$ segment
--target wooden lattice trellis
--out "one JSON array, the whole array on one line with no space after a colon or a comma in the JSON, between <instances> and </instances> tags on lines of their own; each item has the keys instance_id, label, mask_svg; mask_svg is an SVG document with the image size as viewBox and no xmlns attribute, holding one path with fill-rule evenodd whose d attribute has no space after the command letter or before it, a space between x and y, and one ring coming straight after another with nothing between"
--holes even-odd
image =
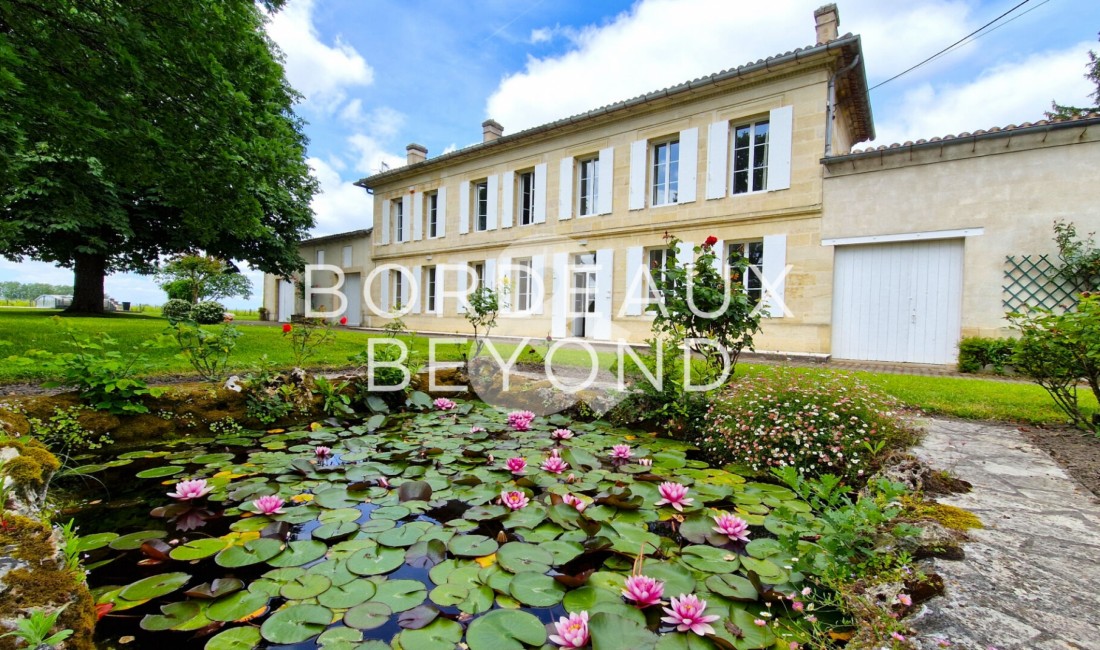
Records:
<instances>
[{"instance_id":1,"label":"wooden lattice trellis","mask_svg":"<svg viewBox=\"0 0 1100 650\"><path fill-rule=\"evenodd\" d=\"M1007 311L1020 312L1036 307L1056 310L1067 309L1076 305L1077 299L1076 294L1080 289L1076 281L1059 273L1060 266L1046 255L1026 255L1018 257L1007 255L1004 275L1003 296L1002 303Z\"/></svg>"}]
</instances>

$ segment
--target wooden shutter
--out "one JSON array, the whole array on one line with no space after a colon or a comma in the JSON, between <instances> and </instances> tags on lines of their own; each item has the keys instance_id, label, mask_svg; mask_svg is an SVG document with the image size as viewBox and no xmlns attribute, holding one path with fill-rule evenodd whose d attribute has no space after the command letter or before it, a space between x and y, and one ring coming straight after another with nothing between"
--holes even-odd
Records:
<instances>
[{"instance_id":1,"label":"wooden shutter","mask_svg":"<svg viewBox=\"0 0 1100 650\"><path fill-rule=\"evenodd\" d=\"M484 266L484 285L490 289L495 289L499 286L496 281L496 265L497 260L494 258L485 259Z\"/></svg>"},{"instance_id":2,"label":"wooden shutter","mask_svg":"<svg viewBox=\"0 0 1100 650\"><path fill-rule=\"evenodd\" d=\"M560 160L559 175L559 205L558 216L559 220L567 220L571 218L573 210L573 187L574 157L567 157Z\"/></svg>"},{"instance_id":3,"label":"wooden shutter","mask_svg":"<svg viewBox=\"0 0 1100 650\"><path fill-rule=\"evenodd\" d=\"M386 316L390 310L389 299L389 292L391 280L391 275L392 271L386 270L378 274L381 279L379 306L381 312L380 316Z\"/></svg>"},{"instance_id":4,"label":"wooden shutter","mask_svg":"<svg viewBox=\"0 0 1100 650\"><path fill-rule=\"evenodd\" d=\"M705 199L723 199L727 193L727 184L729 153L729 135L730 127L728 121L713 122L708 129L706 184Z\"/></svg>"},{"instance_id":5,"label":"wooden shutter","mask_svg":"<svg viewBox=\"0 0 1100 650\"><path fill-rule=\"evenodd\" d=\"M568 253L555 253L553 257L553 292L551 298L552 303L551 336L556 339L564 338L566 334L566 320L569 302L568 290L569 286L568 267Z\"/></svg>"},{"instance_id":6,"label":"wooden shutter","mask_svg":"<svg viewBox=\"0 0 1100 650\"><path fill-rule=\"evenodd\" d=\"M536 315L542 315L544 312L544 303L546 296L545 271L545 255L533 255L531 258L530 280L531 286L531 312Z\"/></svg>"},{"instance_id":7,"label":"wooden shutter","mask_svg":"<svg viewBox=\"0 0 1100 650\"><path fill-rule=\"evenodd\" d=\"M411 238L411 231L409 224L412 215L411 206L412 201L410 195L407 194L401 197L402 211L402 216L405 221L403 231L403 237L402 242L408 242Z\"/></svg>"},{"instance_id":8,"label":"wooden shutter","mask_svg":"<svg viewBox=\"0 0 1100 650\"><path fill-rule=\"evenodd\" d=\"M421 313L421 303L423 299L422 282L423 278L421 265L412 266L412 277L408 284L410 285L410 292L411 304L409 304L410 309L410 313L417 314Z\"/></svg>"},{"instance_id":9,"label":"wooden shutter","mask_svg":"<svg viewBox=\"0 0 1100 650\"><path fill-rule=\"evenodd\" d=\"M446 221L446 204L447 200L445 187L442 186L437 189L437 237L443 237L446 233L445 225Z\"/></svg>"},{"instance_id":10,"label":"wooden shutter","mask_svg":"<svg viewBox=\"0 0 1100 650\"><path fill-rule=\"evenodd\" d=\"M597 213L601 215L610 214L613 210L614 176L614 147L608 147L599 151L597 179Z\"/></svg>"},{"instance_id":11,"label":"wooden shutter","mask_svg":"<svg viewBox=\"0 0 1100 650\"><path fill-rule=\"evenodd\" d=\"M412 224L412 239L415 241L421 241L423 234L423 216L424 194L418 191L413 194L412 201L413 205Z\"/></svg>"},{"instance_id":12,"label":"wooden shutter","mask_svg":"<svg viewBox=\"0 0 1100 650\"><path fill-rule=\"evenodd\" d=\"M793 122L793 106L785 106L771 111L769 119L769 141L767 191L772 191L790 188L791 178L792 144Z\"/></svg>"},{"instance_id":13,"label":"wooden shutter","mask_svg":"<svg viewBox=\"0 0 1100 650\"><path fill-rule=\"evenodd\" d=\"M694 248L694 244L690 242L680 242L677 247L676 256L677 261L680 265L685 267L693 263Z\"/></svg>"},{"instance_id":14,"label":"wooden shutter","mask_svg":"<svg viewBox=\"0 0 1100 650\"><path fill-rule=\"evenodd\" d=\"M613 292L613 269L614 257L612 249L599 249L596 255L596 282L595 309L599 317L593 331L594 338L602 340L610 340L611 336Z\"/></svg>"},{"instance_id":15,"label":"wooden shutter","mask_svg":"<svg viewBox=\"0 0 1100 650\"><path fill-rule=\"evenodd\" d=\"M462 260L458 260L453 265L457 272L457 278L456 291L459 293L458 302L456 309L456 313L463 314L467 312L467 300L466 296L469 289L469 282L468 264Z\"/></svg>"},{"instance_id":16,"label":"wooden shutter","mask_svg":"<svg viewBox=\"0 0 1100 650\"><path fill-rule=\"evenodd\" d=\"M772 318L780 318L784 316L785 286L784 272L786 267L786 234L764 236L763 240L764 252L763 250L762 277L763 281L772 285L768 293L768 284L764 284L765 293L766 315Z\"/></svg>"},{"instance_id":17,"label":"wooden shutter","mask_svg":"<svg viewBox=\"0 0 1100 650\"><path fill-rule=\"evenodd\" d=\"M534 189L535 193L534 208L534 223L545 223L546 219L547 199L547 167L546 163L541 163L535 166L535 182Z\"/></svg>"},{"instance_id":18,"label":"wooden shutter","mask_svg":"<svg viewBox=\"0 0 1100 650\"><path fill-rule=\"evenodd\" d=\"M697 189L698 143L698 128L690 128L680 132L679 138L679 175L677 203L689 203L696 201Z\"/></svg>"},{"instance_id":19,"label":"wooden shutter","mask_svg":"<svg viewBox=\"0 0 1100 650\"><path fill-rule=\"evenodd\" d=\"M638 140L631 143L628 210L634 210L644 209L646 204L647 154L648 142L644 140Z\"/></svg>"},{"instance_id":20,"label":"wooden shutter","mask_svg":"<svg viewBox=\"0 0 1100 650\"><path fill-rule=\"evenodd\" d=\"M628 316L639 316L643 314L645 301L646 285L644 259L644 249L640 246L635 246L627 249L626 254L626 301L624 307L624 313Z\"/></svg>"},{"instance_id":21,"label":"wooden shutter","mask_svg":"<svg viewBox=\"0 0 1100 650\"><path fill-rule=\"evenodd\" d=\"M470 227L470 181L462 181L459 186L459 234L468 234Z\"/></svg>"},{"instance_id":22,"label":"wooden shutter","mask_svg":"<svg viewBox=\"0 0 1100 650\"><path fill-rule=\"evenodd\" d=\"M500 215L501 217L501 228L510 228L513 224L513 210L515 203L514 195L515 187L515 175L513 171L507 171L501 174L502 196Z\"/></svg>"},{"instance_id":23,"label":"wooden shutter","mask_svg":"<svg viewBox=\"0 0 1100 650\"><path fill-rule=\"evenodd\" d=\"M383 201L382 204L383 208L381 217L379 245L384 245L389 244L390 237L389 234L389 229L392 212L392 201Z\"/></svg>"},{"instance_id":24,"label":"wooden shutter","mask_svg":"<svg viewBox=\"0 0 1100 650\"><path fill-rule=\"evenodd\" d=\"M498 176L494 174L487 177L487 223L486 230L491 231L497 229L498 201Z\"/></svg>"}]
</instances>

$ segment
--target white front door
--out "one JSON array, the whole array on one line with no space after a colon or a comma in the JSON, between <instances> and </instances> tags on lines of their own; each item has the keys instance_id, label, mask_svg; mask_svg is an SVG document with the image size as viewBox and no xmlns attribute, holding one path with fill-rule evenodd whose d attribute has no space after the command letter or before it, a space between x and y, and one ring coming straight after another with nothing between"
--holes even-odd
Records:
<instances>
[{"instance_id":1,"label":"white front door","mask_svg":"<svg viewBox=\"0 0 1100 650\"><path fill-rule=\"evenodd\" d=\"M941 240L838 246L835 252L832 333L832 355L838 358L847 359L942 364L950 364L956 360L961 324L963 262L964 249L962 238Z\"/></svg>"},{"instance_id":2,"label":"white front door","mask_svg":"<svg viewBox=\"0 0 1100 650\"><path fill-rule=\"evenodd\" d=\"M570 334L575 337L583 338L592 336L595 320L595 298L596 276L595 272L584 270L575 270L572 274L572 300L570 316L571 320Z\"/></svg>"},{"instance_id":3,"label":"white front door","mask_svg":"<svg viewBox=\"0 0 1100 650\"><path fill-rule=\"evenodd\" d=\"M359 273L349 273L345 275L345 283L343 290L347 299L347 306L345 314L348 326L357 326L361 325L362 319L362 299L361 278Z\"/></svg>"},{"instance_id":4,"label":"white front door","mask_svg":"<svg viewBox=\"0 0 1100 650\"><path fill-rule=\"evenodd\" d=\"M278 305L278 322L289 322L293 313L295 297L294 294L294 284L285 280L279 280Z\"/></svg>"}]
</instances>

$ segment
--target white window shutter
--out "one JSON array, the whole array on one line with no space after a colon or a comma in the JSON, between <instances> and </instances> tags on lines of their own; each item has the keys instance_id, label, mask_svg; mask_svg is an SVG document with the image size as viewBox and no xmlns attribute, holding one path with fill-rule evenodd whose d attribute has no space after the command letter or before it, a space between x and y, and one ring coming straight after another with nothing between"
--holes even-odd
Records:
<instances>
[{"instance_id":1,"label":"white window shutter","mask_svg":"<svg viewBox=\"0 0 1100 650\"><path fill-rule=\"evenodd\" d=\"M690 242L680 242L677 247L676 258L679 265L685 267L693 263L694 248L694 244Z\"/></svg>"},{"instance_id":2,"label":"white window shutter","mask_svg":"<svg viewBox=\"0 0 1100 650\"><path fill-rule=\"evenodd\" d=\"M679 157L679 175L677 203L689 203L696 201L697 189L698 143L698 128L690 128L680 132Z\"/></svg>"},{"instance_id":3,"label":"white window shutter","mask_svg":"<svg viewBox=\"0 0 1100 650\"><path fill-rule=\"evenodd\" d=\"M515 201L514 197L515 185L515 175L513 171L507 171L501 174L502 197L500 214L501 228L511 228L513 224L513 212Z\"/></svg>"},{"instance_id":4,"label":"white window shutter","mask_svg":"<svg viewBox=\"0 0 1100 650\"><path fill-rule=\"evenodd\" d=\"M772 110L769 119L769 140L767 190L772 191L790 188L791 178L793 116L793 107L788 105Z\"/></svg>"},{"instance_id":5,"label":"white window shutter","mask_svg":"<svg viewBox=\"0 0 1100 650\"><path fill-rule=\"evenodd\" d=\"M613 209L614 171L614 147L608 147L599 151L597 178L597 213L602 215L611 213Z\"/></svg>"},{"instance_id":6,"label":"white window shutter","mask_svg":"<svg viewBox=\"0 0 1100 650\"><path fill-rule=\"evenodd\" d=\"M646 201L647 155L648 143L644 139L632 142L631 147L628 209L633 210L645 209Z\"/></svg>"},{"instance_id":7,"label":"white window shutter","mask_svg":"<svg viewBox=\"0 0 1100 650\"><path fill-rule=\"evenodd\" d=\"M560 339L566 337L566 322L569 303L568 253L555 253L553 257L553 290L551 298L552 303L551 336L556 339Z\"/></svg>"},{"instance_id":8,"label":"white window shutter","mask_svg":"<svg viewBox=\"0 0 1100 650\"><path fill-rule=\"evenodd\" d=\"M418 191L413 194L412 203L413 203L412 224L412 239L415 241L421 241L423 234L423 212L424 198L423 193Z\"/></svg>"},{"instance_id":9,"label":"white window shutter","mask_svg":"<svg viewBox=\"0 0 1100 650\"><path fill-rule=\"evenodd\" d=\"M544 303L546 296L545 271L545 255L532 255L531 260L531 278L529 281L531 285L531 313L535 315L541 315L544 311Z\"/></svg>"},{"instance_id":10,"label":"white window shutter","mask_svg":"<svg viewBox=\"0 0 1100 650\"><path fill-rule=\"evenodd\" d=\"M389 298L389 292L391 281L391 275L392 271L386 270L379 274L381 281L380 292L380 296L378 305L381 312L385 315L390 311Z\"/></svg>"},{"instance_id":11,"label":"white window shutter","mask_svg":"<svg viewBox=\"0 0 1100 650\"><path fill-rule=\"evenodd\" d=\"M487 177L487 224L486 229L491 231L497 229L498 202L497 204L498 190L498 176L494 174Z\"/></svg>"},{"instance_id":12,"label":"white window shutter","mask_svg":"<svg viewBox=\"0 0 1100 650\"><path fill-rule=\"evenodd\" d=\"M389 244L389 229L392 216L392 201L383 201L383 214L379 216L381 221L380 230L379 244L384 245Z\"/></svg>"},{"instance_id":13,"label":"white window shutter","mask_svg":"<svg viewBox=\"0 0 1100 650\"><path fill-rule=\"evenodd\" d=\"M466 295L469 289L469 279L468 266L464 260L458 260L453 264L457 271L457 279L456 290L459 294L458 301L456 308L456 313L463 314L467 312L467 300Z\"/></svg>"},{"instance_id":14,"label":"white window shutter","mask_svg":"<svg viewBox=\"0 0 1100 650\"><path fill-rule=\"evenodd\" d=\"M435 299L434 303L435 309L434 313L438 315L443 315L444 311L444 301L443 297L445 289L445 282L446 274L443 266L437 266L435 270Z\"/></svg>"},{"instance_id":15,"label":"white window shutter","mask_svg":"<svg viewBox=\"0 0 1100 650\"><path fill-rule=\"evenodd\" d=\"M559 207L558 216L559 220L567 220L571 218L573 211L573 187L574 157L566 157L560 161L559 184Z\"/></svg>"},{"instance_id":16,"label":"white window shutter","mask_svg":"<svg viewBox=\"0 0 1100 650\"><path fill-rule=\"evenodd\" d=\"M495 289L499 286L497 283L496 272L497 260L491 258L484 261L484 285L490 289Z\"/></svg>"},{"instance_id":17,"label":"white window shutter","mask_svg":"<svg viewBox=\"0 0 1100 650\"><path fill-rule=\"evenodd\" d=\"M411 267L412 278L409 282L411 294L410 293L411 304L409 304L411 314L419 314L421 310L422 293L420 289L422 285L422 267L418 265Z\"/></svg>"},{"instance_id":18,"label":"white window shutter","mask_svg":"<svg viewBox=\"0 0 1100 650\"><path fill-rule=\"evenodd\" d=\"M402 279L400 301L401 309L404 310L410 308L410 291L413 280L410 279L407 274L402 274ZM401 273L399 270L397 273Z\"/></svg>"},{"instance_id":19,"label":"white window shutter","mask_svg":"<svg viewBox=\"0 0 1100 650\"><path fill-rule=\"evenodd\" d=\"M724 198L727 192L727 180L729 155L729 135L730 127L728 121L713 122L709 127L708 133L707 156L707 166L705 198L709 200Z\"/></svg>"},{"instance_id":20,"label":"white window shutter","mask_svg":"<svg viewBox=\"0 0 1100 650\"><path fill-rule=\"evenodd\" d=\"M646 270L644 266L644 249L640 245L627 248L626 255L626 302L624 306L624 313L628 316L639 316L643 314L645 295L646 281L645 276Z\"/></svg>"},{"instance_id":21,"label":"white window shutter","mask_svg":"<svg viewBox=\"0 0 1100 650\"><path fill-rule=\"evenodd\" d=\"M786 234L763 236L763 261L761 270L766 308L766 315L772 318L780 318L784 316L785 297L786 241Z\"/></svg>"},{"instance_id":22,"label":"white window shutter","mask_svg":"<svg viewBox=\"0 0 1100 650\"><path fill-rule=\"evenodd\" d=\"M459 234L468 234L470 226L470 181L462 181L459 185Z\"/></svg>"},{"instance_id":23,"label":"white window shutter","mask_svg":"<svg viewBox=\"0 0 1100 650\"><path fill-rule=\"evenodd\" d=\"M720 278L725 276L726 261L724 244L724 240L718 240L712 248L715 255L713 262L714 268Z\"/></svg>"},{"instance_id":24,"label":"white window shutter","mask_svg":"<svg viewBox=\"0 0 1100 650\"><path fill-rule=\"evenodd\" d=\"M614 260L613 249L599 249L596 255L596 279L595 308L598 318L593 331L594 338L602 340L610 340L613 311L612 307L613 299L613 264Z\"/></svg>"},{"instance_id":25,"label":"white window shutter","mask_svg":"<svg viewBox=\"0 0 1100 650\"><path fill-rule=\"evenodd\" d=\"M534 223L545 223L547 206L546 202L547 196L547 167L546 163L541 163L535 166L535 182L534 189L535 193L534 212Z\"/></svg>"},{"instance_id":26,"label":"white window shutter","mask_svg":"<svg viewBox=\"0 0 1100 650\"><path fill-rule=\"evenodd\" d=\"M517 300L516 293L517 295L518 284L512 274L512 258L508 257L500 257L499 274L496 283L497 287L509 286L509 290L508 295L501 300L500 309L501 313L510 313Z\"/></svg>"},{"instance_id":27,"label":"white window shutter","mask_svg":"<svg viewBox=\"0 0 1100 650\"><path fill-rule=\"evenodd\" d=\"M446 188L441 186L437 191L437 209L436 213L437 217L437 237L441 237L445 235L446 231L445 225L446 221Z\"/></svg>"},{"instance_id":28,"label":"white window shutter","mask_svg":"<svg viewBox=\"0 0 1100 650\"><path fill-rule=\"evenodd\" d=\"M405 221L403 231L403 242L408 242L411 238L411 230L409 227L409 220L412 214L411 207L411 202L412 203L410 195L406 194L401 199L402 209L401 213Z\"/></svg>"}]
</instances>

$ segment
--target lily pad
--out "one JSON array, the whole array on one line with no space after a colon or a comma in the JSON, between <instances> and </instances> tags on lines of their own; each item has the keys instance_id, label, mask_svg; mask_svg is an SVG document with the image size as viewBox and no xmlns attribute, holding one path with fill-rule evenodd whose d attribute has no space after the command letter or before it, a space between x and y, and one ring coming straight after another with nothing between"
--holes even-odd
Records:
<instances>
[{"instance_id":1,"label":"lily pad","mask_svg":"<svg viewBox=\"0 0 1100 650\"><path fill-rule=\"evenodd\" d=\"M143 630L152 631L162 631L166 630L189 631L200 629L209 625L211 621L204 615L205 605L197 601L184 601L167 604L161 607L161 615L148 614L141 620L139 625Z\"/></svg>"},{"instance_id":2,"label":"lily pad","mask_svg":"<svg viewBox=\"0 0 1100 650\"><path fill-rule=\"evenodd\" d=\"M106 532L79 537L77 541L77 550L82 553L108 546L108 544L119 537L118 533Z\"/></svg>"},{"instance_id":3,"label":"lily pad","mask_svg":"<svg viewBox=\"0 0 1100 650\"><path fill-rule=\"evenodd\" d=\"M510 585L510 595L517 600L527 605L537 607L549 607L560 603L566 591L565 586L551 577L541 573L531 572L523 572L515 574Z\"/></svg>"},{"instance_id":4,"label":"lily pad","mask_svg":"<svg viewBox=\"0 0 1100 650\"><path fill-rule=\"evenodd\" d=\"M133 601L144 601L159 597L180 589L191 579L191 575L183 572L172 572L148 577L133 583L124 588L119 594L122 599Z\"/></svg>"},{"instance_id":5,"label":"lily pad","mask_svg":"<svg viewBox=\"0 0 1100 650\"><path fill-rule=\"evenodd\" d=\"M258 628L245 626L227 629L213 637L204 645L204 650L251 650L261 643L261 634Z\"/></svg>"},{"instance_id":6,"label":"lily pad","mask_svg":"<svg viewBox=\"0 0 1100 650\"><path fill-rule=\"evenodd\" d=\"M141 471L135 475L139 478L160 478L174 476L183 472L185 468L174 465L164 465L151 468Z\"/></svg>"},{"instance_id":7,"label":"lily pad","mask_svg":"<svg viewBox=\"0 0 1100 650\"><path fill-rule=\"evenodd\" d=\"M736 574L722 574L709 576L705 582L707 589L716 594L736 601L755 601L758 597L758 591L747 578Z\"/></svg>"},{"instance_id":8,"label":"lily pad","mask_svg":"<svg viewBox=\"0 0 1100 650\"><path fill-rule=\"evenodd\" d=\"M553 563L553 557L551 553L533 544L518 542L509 542L500 547L497 553L497 560L501 567L513 573L529 572L543 573L548 572Z\"/></svg>"},{"instance_id":9,"label":"lily pad","mask_svg":"<svg viewBox=\"0 0 1100 650\"><path fill-rule=\"evenodd\" d=\"M600 612L592 615L589 620L589 628L593 650L620 650L627 647L633 650L653 650L659 640L657 636L635 621L617 615Z\"/></svg>"},{"instance_id":10,"label":"lily pad","mask_svg":"<svg viewBox=\"0 0 1100 650\"><path fill-rule=\"evenodd\" d=\"M395 613L406 611L423 603L427 596L427 591L423 583L416 580L386 580L377 586L376 592L371 602L385 603Z\"/></svg>"},{"instance_id":11,"label":"lily pad","mask_svg":"<svg viewBox=\"0 0 1100 650\"><path fill-rule=\"evenodd\" d=\"M306 573L291 581L283 585L280 591L280 595L287 600L303 600L313 598L319 596L331 587L331 580L325 576Z\"/></svg>"},{"instance_id":12,"label":"lily pad","mask_svg":"<svg viewBox=\"0 0 1100 650\"><path fill-rule=\"evenodd\" d=\"M471 650L524 650L529 646L541 646L547 639L546 629L541 621L532 614L523 611L502 609L492 611L473 620L467 630L466 642Z\"/></svg>"},{"instance_id":13,"label":"lily pad","mask_svg":"<svg viewBox=\"0 0 1100 650\"><path fill-rule=\"evenodd\" d=\"M318 596L318 601L321 605L335 609L347 609L363 603L373 597L376 591L376 585L368 580L357 579L342 585L332 586Z\"/></svg>"},{"instance_id":14,"label":"lily pad","mask_svg":"<svg viewBox=\"0 0 1100 650\"><path fill-rule=\"evenodd\" d=\"M407 650L453 650L462 638L463 630L462 625L449 619L437 619L428 625L419 629L407 629L398 634L394 641Z\"/></svg>"},{"instance_id":15,"label":"lily pad","mask_svg":"<svg viewBox=\"0 0 1100 650\"><path fill-rule=\"evenodd\" d=\"M167 536L167 532L158 530L147 530L116 537L108 544L112 549L119 550L134 550L139 549L144 542L151 539L162 539Z\"/></svg>"},{"instance_id":16,"label":"lily pad","mask_svg":"<svg viewBox=\"0 0 1100 650\"><path fill-rule=\"evenodd\" d=\"M237 568L265 562L278 555L283 551L284 545L279 539L265 539L261 538L249 541L240 546L232 546L221 551L215 557L215 562L220 566L227 568Z\"/></svg>"},{"instance_id":17,"label":"lily pad","mask_svg":"<svg viewBox=\"0 0 1100 650\"><path fill-rule=\"evenodd\" d=\"M223 539L217 538L203 538L190 541L174 548L169 552L169 556L174 560L185 561L197 560L212 556L216 554L228 546L229 542Z\"/></svg>"},{"instance_id":18,"label":"lily pad","mask_svg":"<svg viewBox=\"0 0 1100 650\"><path fill-rule=\"evenodd\" d=\"M457 535L449 541L447 548L453 555L461 557L481 557L490 555L498 550L499 544L494 540L481 535Z\"/></svg>"},{"instance_id":19,"label":"lily pad","mask_svg":"<svg viewBox=\"0 0 1100 650\"><path fill-rule=\"evenodd\" d=\"M290 542L283 552L267 561L269 565L277 567L293 567L303 565L323 557L329 548L322 542L315 540L299 540Z\"/></svg>"},{"instance_id":20,"label":"lily pad","mask_svg":"<svg viewBox=\"0 0 1100 650\"><path fill-rule=\"evenodd\" d=\"M363 603L348 609L343 618L344 624L350 627L361 630L371 630L382 626L388 621L393 612L389 606L384 603L371 601Z\"/></svg>"},{"instance_id":21,"label":"lily pad","mask_svg":"<svg viewBox=\"0 0 1100 650\"><path fill-rule=\"evenodd\" d=\"M306 604L289 606L274 613L265 620L260 630L262 637L269 642L277 644L292 644L304 642L320 634L333 621L333 612L327 608L318 605Z\"/></svg>"},{"instance_id":22,"label":"lily pad","mask_svg":"<svg viewBox=\"0 0 1100 650\"><path fill-rule=\"evenodd\" d=\"M239 591L213 602L206 611L207 617L214 621L228 622L241 620L266 608L269 599L267 595L250 591Z\"/></svg>"},{"instance_id":23,"label":"lily pad","mask_svg":"<svg viewBox=\"0 0 1100 650\"><path fill-rule=\"evenodd\" d=\"M401 566L404 562L405 554L402 549L379 546L359 550L349 557L347 561L347 568L353 573L364 576L378 575L388 573Z\"/></svg>"}]
</instances>

